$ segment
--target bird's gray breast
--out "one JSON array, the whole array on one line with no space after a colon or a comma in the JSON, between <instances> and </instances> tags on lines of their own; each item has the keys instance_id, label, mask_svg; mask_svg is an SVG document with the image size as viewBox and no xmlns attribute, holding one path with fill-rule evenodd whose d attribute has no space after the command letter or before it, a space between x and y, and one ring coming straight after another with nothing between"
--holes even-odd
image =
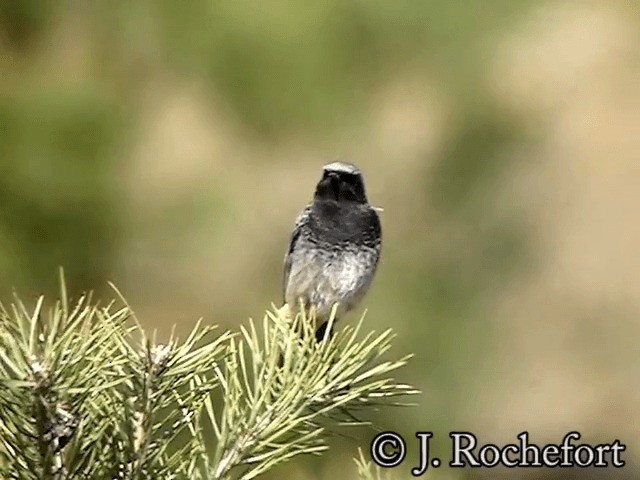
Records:
<instances>
[{"instance_id":1,"label":"bird's gray breast","mask_svg":"<svg viewBox=\"0 0 640 480\"><path fill-rule=\"evenodd\" d=\"M297 306L301 300L307 307L314 307L320 317L328 315L335 302L339 304L339 312L345 312L356 306L366 292L371 283L377 265L379 253L379 247L370 247L347 245L322 246L303 240L296 247L292 253L290 273L286 287L285 298L289 305Z\"/></svg>"}]
</instances>

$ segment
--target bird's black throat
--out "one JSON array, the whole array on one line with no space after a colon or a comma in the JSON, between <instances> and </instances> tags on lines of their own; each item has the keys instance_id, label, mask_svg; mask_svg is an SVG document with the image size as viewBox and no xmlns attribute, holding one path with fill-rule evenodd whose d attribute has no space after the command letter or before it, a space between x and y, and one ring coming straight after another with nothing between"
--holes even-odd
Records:
<instances>
[{"instance_id":1,"label":"bird's black throat","mask_svg":"<svg viewBox=\"0 0 640 480\"><path fill-rule=\"evenodd\" d=\"M309 217L309 231L320 243L364 245L373 247L380 239L381 231L379 218L376 211L367 203L363 204L359 203L329 199L322 199L316 198L313 203Z\"/></svg>"}]
</instances>

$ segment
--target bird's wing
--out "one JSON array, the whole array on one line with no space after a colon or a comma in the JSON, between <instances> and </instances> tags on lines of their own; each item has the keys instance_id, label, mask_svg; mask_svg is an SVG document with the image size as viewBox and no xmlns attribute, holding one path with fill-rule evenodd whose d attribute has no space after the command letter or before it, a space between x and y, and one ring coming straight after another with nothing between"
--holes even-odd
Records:
<instances>
[{"instance_id":1,"label":"bird's wing","mask_svg":"<svg viewBox=\"0 0 640 480\"><path fill-rule=\"evenodd\" d=\"M283 303L286 302L286 290L288 283L291 270L292 258L292 253L295 247L295 245L300 235L303 225L307 222L311 209L311 205L309 205L301 211L296 219L291 236L289 247L284 259L284 269L282 293L283 297Z\"/></svg>"}]
</instances>

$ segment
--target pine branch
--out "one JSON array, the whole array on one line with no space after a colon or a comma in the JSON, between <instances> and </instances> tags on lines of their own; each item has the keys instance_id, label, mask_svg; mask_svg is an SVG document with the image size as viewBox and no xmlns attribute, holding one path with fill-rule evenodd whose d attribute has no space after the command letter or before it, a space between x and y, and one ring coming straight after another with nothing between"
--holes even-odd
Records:
<instances>
[{"instance_id":1,"label":"pine branch","mask_svg":"<svg viewBox=\"0 0 640 480\"><path fill-rule=\"evenodd\" d=\"M90 296L83 296L70 308L67 302L64 286L61 298L46 315L43 311L44 298L39 298L32 313L28 312L23 303L16 297L9 310L0 307L0 413L3 425L3 434L0 440L0 471L5 478L63 479L72 477L72 472L84 463L83 457L88 453L88 459L105 440L100 433L105 427L104 420L92 405L99 404L122 379L116 370L126 360L114 353L112 338L123 328L129 312L125 309L100 308L92 304Z\"/></svg>"},{"instance_id":2,"label":"pine branch","mask_svg":"<svg viewBox=\"0 0 640 480\"><path fill-rule=\"evenodd\" d=\"M347 326L319 343L315 337L315 320L301 315L291 318L286 309L269 311L259 324L250 320L236 335L226 332L213 337L214 329L199 322L183 342L172 336L165 345L146 334L122 297L101 307L89 294L69 303L63 281L60 298L49 310L41 297L30 312L17 296L8 309L0 305L0 478L15 480L50 480L251 479L299 455L324 453L329 432L340 426L366 423L358 419L362 412L384 405L400 405L398 397L417 393L412 387L395 382L391 375L408 361L408 356L392 362L384 359L394 337L391 331L361 335L362 320L354 327Z\"/></svg>"},{"instance_id":3,"label":"pine branch","mask_svg":"<svg viewBox=\"0 0 640 480\"><path fill-rule=\"evenodd\" d=\"M390 471L384 472L387 474L383 475L380 467L374 464L371 460L367 460L361 448L358 448L358 457L354 459L357 467L358 477L362 480L390 480L392 479Z\"/></svg>"},{"instance_id":4,"label":"pine branch","mask_svg":"<svg viewBox=\"0 0 640 480\"><path fill-rule=\"evenodd\" d=\"M200 416L205 402L219 383L213 369L221 359L231 334L227 332L213 339L208 338L215 328L202 325L201 319L182 344L173 335L167 344L160 344L148 337L133 316L137 327L115 338L120 350L128 360L121 373L126 379L115 392L111 412L112 417L118 419L113 434L117 439L115 446L119 453L117 478L136 480L163 478L194 478L196 465L191 457L194 453L203 451L202 439L197 435L196 422Z\"/></svg>"},{"instance_id":5,"label":"pine branch","mask_svg":"<svg viewBox=\"0 0 640 480\"><path fill-rule=\"evenodd\" d=\"M232 471L239 470L237 477L244 480L252 479L279 464L301 454L318 454L326 450L326 423L335 423L337 419L346 418L348 423L354 424L355 412L382 404L393 404L395 397L417 393L410 386L395 383L388 375L405 364L409 357L394 361L382 361L381 357L389 348L393 336L390 330L377 335L373 332L358 341L358 335L362 327L362 320L354 327L346 327L331 338L319 343L315 339L314 319L299 315L292 319L284 311L268 312L263 321L260 335L254 321L250 321L247 328L241 327L242 337L230 342L224 370L217 370L223 391L224 403L221 416L217 417L211 404L207 410L218 441L211 471L212 479L231 478Z\"/></svg>"}]
</instances>

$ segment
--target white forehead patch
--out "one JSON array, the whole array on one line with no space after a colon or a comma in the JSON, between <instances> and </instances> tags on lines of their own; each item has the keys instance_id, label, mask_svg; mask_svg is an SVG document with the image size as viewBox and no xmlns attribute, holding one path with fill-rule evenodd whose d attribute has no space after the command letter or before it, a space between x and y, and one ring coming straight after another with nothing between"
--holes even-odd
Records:
<instances>
[{"instance_id":1,"label":"white forehead patch","mask_svg":"<svg viewBox=\"0 0 640 480\"><path fill-rule=\"evenodd\" d=\"M351 174L361 174L360 170L354 165L349 163L343 162L334 162L324 166L322 170L327 171L341 172Z\"/></svg>"}]
</instances>

